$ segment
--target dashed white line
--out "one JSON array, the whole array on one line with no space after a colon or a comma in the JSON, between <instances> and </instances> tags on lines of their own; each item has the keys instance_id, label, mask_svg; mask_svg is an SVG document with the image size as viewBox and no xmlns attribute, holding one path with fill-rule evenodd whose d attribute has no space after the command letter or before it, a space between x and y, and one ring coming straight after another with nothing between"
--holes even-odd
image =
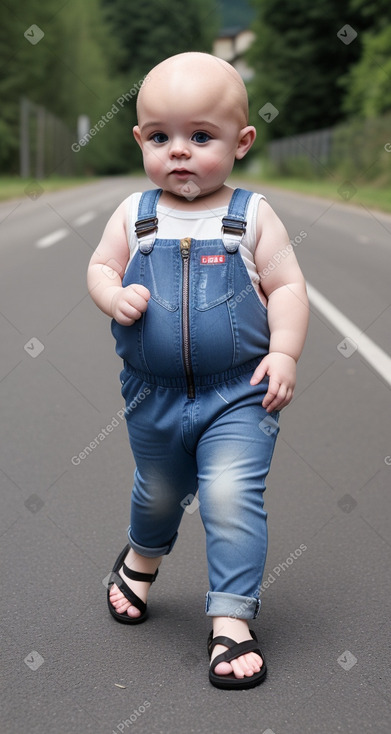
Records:
<instances>
[{"instance_id":1,"label":"dashed white line","mask_svg":"<svg viewBox=\"0 0 391 734\"><path fill-rule=\"evenodd\" d=\"M356 351L354 345L356 346L359 353L386 382L391 386L391 357L385 352L374 342L358 327L351 321L318 291L307 282L307 291L310 302L327 320L331 324L340 332L345 339L345 345L338 345L340 353L347 357Z\"/></svg>"},{"instance_id":2,"label":"dashed white line","mask_svg":"<svg viewBox=\"0 0 391 734\"><path fill-rule=\"evenodd\" d=\"M59 229L39 239L36 243L36 247L41 249L49 247L58 242L64 238L69 234L69 230L65 228ZM73 223L74 226L78 227L86 224L93 220L97 215L95 211L88 211L76 218Z\"/></svg>"},{"instance_id":3,"label":"dashed white line","mask_svg":"<svg viewBox=\"0 0 391 734\"><path fill-rule=\"evenodd\" d=\"M76 226L81 226L88 223L93 220L96 216L96 212L92 211L88 211L76 218L73 223Z\"/></svg>"},{"instance_id":4,"label":"dashed white line","mask_svg":"<svg viewBox=\"0 0 391 734\"><path fill-rule=\"evenodd\" d=\"M39 239L36 243L36 247L41 248L45 248L51 246L62 239L68 235L69 230L64 228L65 229L59 229L46 236Z\"/></svg>"}]
</instances>

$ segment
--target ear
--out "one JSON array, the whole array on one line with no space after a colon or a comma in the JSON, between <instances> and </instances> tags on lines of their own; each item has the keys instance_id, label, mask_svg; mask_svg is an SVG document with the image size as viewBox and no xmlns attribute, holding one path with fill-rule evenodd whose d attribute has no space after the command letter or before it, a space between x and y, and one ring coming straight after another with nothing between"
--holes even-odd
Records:
<instances>
[{"instance_id":1,"label":"ear","mask_svg":"<svg viewBox=\"0 0 391 734\"><path fill-rule=\"evenodd\" d=\"M141 134L139 126L138 125L133 127L133 134L136 141L142 150L142 145Z\"/></svg>"},{"instance_id":2,"label":"ear","mask_svg":"<svg viewBox=\"0 0 391 734\"><path fill-rule=\"evenodd\" d=\"M239 133L238 144L237 150L235 156L235 158L239 160L243 158L254 143L256 136L256 131L255 127L251 126L247 126L241 129Z\"/></svg>"}]
</instances>

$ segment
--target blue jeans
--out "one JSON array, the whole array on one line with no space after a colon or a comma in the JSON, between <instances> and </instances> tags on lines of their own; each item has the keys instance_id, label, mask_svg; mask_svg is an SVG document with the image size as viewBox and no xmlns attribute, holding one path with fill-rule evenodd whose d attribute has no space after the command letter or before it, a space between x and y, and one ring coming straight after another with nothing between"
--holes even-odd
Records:
<instances>
[{"instance_id":1,"label":"blue jeans","mask_svg":"<svg viewBox=\"0 0 391 734\"><path fill-rule=\"evenodd\" d=\"M263 494L278 431L278 411L268 415L261 404L267 389L267 380L256 386L248 384L256 363L237 368L237 376L221 380L218 375L196 379L195 399L188 399L185 382L177 378L158 378L140 373L126 363L121 373L122 393L125 399L128 433L136 464L128 536L131 547L143 556L156 557L170 553L176 540L183 513L198 492L199 511L205 529L209 582L209 590L206 595L206 614L210 616L231 616L244 619L256 618L260 606L259 593L267 552L267 514L264 508Z\"/></svg>"}]
</instances>

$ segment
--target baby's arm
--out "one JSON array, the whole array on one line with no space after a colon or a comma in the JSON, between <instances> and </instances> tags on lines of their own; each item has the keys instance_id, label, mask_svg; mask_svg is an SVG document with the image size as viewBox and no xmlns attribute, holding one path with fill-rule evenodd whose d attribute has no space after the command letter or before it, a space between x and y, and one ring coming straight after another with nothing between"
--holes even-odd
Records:
<instances>
[{"instance_id":1,"label":"baby's arm","mask_svg":"<svg viewBox=\"0 0 391 734\"><path fill-rule=\"evenodd\" d=\"M126 230L126 217L127 205L124 201L113 214L107 224L98 247L92 256L88 267L87 276L88 290L93 300L102 311L113 318L122 325L132 325L146 310L150 294L147 288L140 284L132 284L123 289L122 280L129 257L129 249Z\"/></svg>"},{"instance_id":2,"label":"baby's arm","mask_svg":"<svg viewBox=\"0 0 391 734\"><path fill-rule=\"evenodd\" d=\"M296 365L304 345L308 325L309 307L305 283L286 230L279 218L268 204L263 200L259 204L258 221L260 236L255 253L255 260L257 269L261 276L261 286L268 300L268 320L271 335L269 353L260 363L252 375L251 384L258 384L267 374L269 378L268 391L262 403L268 412L282 409L291 401L296 381ZM274 269L270 268L270 262L274 265Z\"/></svg>"}]
</instances>

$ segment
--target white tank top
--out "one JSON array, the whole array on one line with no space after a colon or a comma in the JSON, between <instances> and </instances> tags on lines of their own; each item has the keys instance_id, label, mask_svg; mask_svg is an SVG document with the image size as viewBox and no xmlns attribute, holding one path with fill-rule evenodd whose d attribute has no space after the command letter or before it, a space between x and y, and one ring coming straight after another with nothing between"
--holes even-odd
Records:
<instances>
[{"instance_id":1,"label":"white tank top","mask_svg":"<svg viewBox=\"0 0 391 734\"><path fill-rule=\"evenodd\" d=\"M156 212L158 219L158 237L162 239L181 239L187 237L204 240L221 238L221 220L227 214L228 206L218 208L205 211L180 211L161 206L158 202ZM240 252L253 286L260 297L260 278L256 268L254 257L257 241L256 233L257 225L257 216L259 203L265 196L254 192L249 200L247 212L247 228L240 247ZM138 218L138 210L141 192L137 192L130 195L127 200L128 221L128 239L130 254L129 263L138 249L138 241L134 229L134 225Z\"/></svg>"}]
</instances>

